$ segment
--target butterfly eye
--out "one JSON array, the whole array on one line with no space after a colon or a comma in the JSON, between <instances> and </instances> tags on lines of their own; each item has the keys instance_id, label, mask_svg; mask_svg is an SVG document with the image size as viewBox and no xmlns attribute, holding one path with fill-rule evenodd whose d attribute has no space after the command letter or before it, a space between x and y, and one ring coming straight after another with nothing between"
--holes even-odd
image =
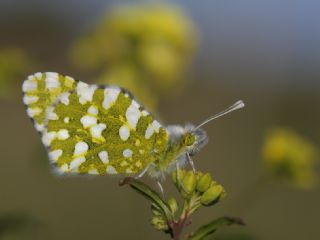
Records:
<instances>
[{"instance_id":1,"label":"butterfly eye","mask_svg":"<svg viewBox=\"0 0 320 240\"><path fill-rule=\"evenodd\" d=\"M191 133L187 133L184 137L183 142L185 146L190 146L194 144L195 140L195 136Z\"/></svg>"}]
</instances>

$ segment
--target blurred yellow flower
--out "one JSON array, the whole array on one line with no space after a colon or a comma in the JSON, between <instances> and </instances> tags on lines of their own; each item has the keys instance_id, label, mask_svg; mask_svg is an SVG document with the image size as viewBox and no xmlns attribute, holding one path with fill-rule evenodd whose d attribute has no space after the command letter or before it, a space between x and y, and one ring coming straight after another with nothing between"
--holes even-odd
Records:
<instances>
[{"instance_id":1,"label":"blurred yellow flower","mask_svg":"<svg viewBox=\"0 0 320 240\"><path fill-rule=\"evenodd\" d=\"M31 65L30 60L27 55L23 50L17 48L12 47L8 48L0 49L0 97L10 97L12 94L12 90L16 87L20 87L20 81L26 74L29 70Z\"/></svg>"},{"instance_id":2,"label":"blurred yellow flower","mask_svg":"<svg viewBox=\"0 0 320 240\"><path fill-rule=\"evenodd\" d=\"M308 141L300 136L292 130L281 128L271 130L268 134L267 134L263 148L263 158L266 165L274 175L293 184L298 187L305 188L312 188L315 184L316 177L315 170L315 163L316 151L314 146Z\"/></svg>"},{"instance_id":3,"label":"blurred yellow flower","mask_svg":"<svg viewBox=\"0 0 320 240\"><path fill-rule=\"evenodd\" d=\"M160 93L169 93L176 89L175 86L181 85L183 80L182 76L191 59L197 40L194 26L183 10L174 5L142 4L133 4L119 5L109 10L90 34L82 38L77 42L72 50L71 55L72 59L75 64L83 69L94 71L102 72L100 79L103 83L108 83L111 78L113 83L127 88L140 99L148 99L152 102L145 103L149 106L154 106ZM127 80L126 78L128 65L130 69L130 73ZM152 96L143 96L152 91ZM120 73L121 69L125 71L125 73ZM119 80L115 77L121 75Z\"/></svg>"}]
</instances>

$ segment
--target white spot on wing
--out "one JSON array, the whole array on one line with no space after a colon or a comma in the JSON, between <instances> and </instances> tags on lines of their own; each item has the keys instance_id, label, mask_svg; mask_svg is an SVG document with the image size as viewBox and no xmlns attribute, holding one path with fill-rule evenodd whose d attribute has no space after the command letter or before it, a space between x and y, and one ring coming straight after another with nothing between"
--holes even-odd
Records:
<instances>
[{"instance_id":1,"label":"white spot on wing","mask_svg":"<svg viewBox=\"0 0 320 240\"><path fill-rule=\"evenodd\" d=\"M69 170L68 164L64 163L60 168L59 170L63 172L68 172Z\"/></svg>"},{"instance_id":2,"label":"white spot on wing","mask_svg":"<svg viewBox=\"0 0 320 240\"><path fill-rule=\"evenodd\" d=\"M69 123L70 119L69 117L65 117L64 119L64 123Z\"/></svg>"},{"instance_id":3,"label":"white spot on wing","mask_svg":"<svg viewBox=\"0 0 320 240\"><path fill-rule=\"evenodd\" d=\"M97 170L98 169L92 169L88 171L88 173L94 175L98 175L99 174Z\"/></svg>"},{"instance_id":4,"label":"white spot on wing","mask_svg":"<svg viewBox=\"0 0 320 240\"><path fill-rule=\"evenodd\" d=\"M114 167L110 166L108 166L106 170L107 173L112 174L117 174L118 173Z\"/></svg>"},{"instance_id":5,"label":"white spot on wing","mask_svg":"<svg viewBox=\"0 0 320 240\"><path fill-rule=\"evenodd\" d=\"M46 73L46 77L53 78L58 78L59 77L58 73L54 72L46 72L45 75Z\"/></svg>"},{"instance_id":6,"label":"white spot on wing","mask_svg":"<svg viewBox=\"0 0 320 240\"><path fill-rule=\"evenodd\" d=\"M151 124L149 124L146 130L145 134L145 138L148 139L151 137L154 132L154 129Z\"/></svg>"},{"instance_id":7,"label":"white spot on wing","mask_svg":"<svg viewBox=\"0 0 320 240\"><path fill-rule=\"evenodd\" d=\"M34 76L39 80L43 79L42 78L42 73L38 72L39 73L35 73Z\"/></svg>"},{"instance_id":8,"label":"white spot on wing","mask_svg":"<svg viewBox=\"0 0 320 240\"><path fill-rule=\"evenodd\" d=\"M127 158L131 157L133 152L131 152L133 151L129 149L125 149L123 152L123 156L126 158Z\"/></svg>"},{"instance_id":9,"label":"white spot on wing","mask_svg":"<svg viewBox=\"0 0 320 240\"><path fill-rule=\"evenodd\" d=\"M64 129L60 130L57 134L58 139L61 140L65 140L69 138L70 136L68 130Z\"/></svg>"},{"instance_id":10,"label":"white spot on wing","mask_svg":"<svg viewBox=\"0 0 320 240\"><path fill-rule=\"evenodd\" d=\"M50 132L45 132L42 137L42 141L45 146L49 146L53 140L54 140L56 136L56 132L54 131Z\"/></svg>"},{"instance_id":11,"label":"white spot on wing","mask_svg":"<svg viewBox=\"0 0 320 240\"><path fill-rule=\"evenodd\" d=\"M49 110L47 114L47 118L50 120L58 120L59 119L58 115L54 112L53 113L53 109L52 109L50 110Z\"/></svg>"},{"instance_id":12,"label":"white spot on wing","mask_svg":"<svg viewBox=\"0 0 320 240\"><path fill-rule=\"evenodd\" d=\"M81 82L80 81L77 85L76 91L78 95L79 99L79 101L81 104L85 104L87 101L91 102L93 98L94 93L97 88L97 86L95 85L89 85L85 83Z\"/></svg>"},{"instance_id":13,"label":"white spot on wing","mask_svg":"<svg viewBox=\"0 0 320 240\"><path fill-rule=\"evenodd\" d=\"M70 162L70 170L72 171L76 171L81 164L86 161L86 158L84 157L78 157L80 158L76 158Z\"/></svg>"},{"instance_id":14,"label":"white spot on wing","mask_svg":"<svg viewBox=\"0 0 320 240\"><path fill-rule=\"evenodd\" d=\"M142 113L143 116L145 116L149 115L149 112L145 110L143 110Z\"/></svg>"},{"instance_id":15,"label":"white spot on wing","mask_svg":"<svg viewBox=\"0 0 320 240\"><path fill-rule=\"evenodd\" d=\"M94 138L100 138L102 137L101 133L102 135L102 131L106 128L106 125L101 123L99 124L92 127L91 127L90 131L91 129L91 133Z\"/></svg>"},{"instance_id":16,"label":"white spot on wing","mask_svg":"<svg viewBox=\"0 0 320 240\"><path fill-rule=\"evenodd\" d=\"M42 109L35 107L37 108L28 108L27 110L27 114L31 117L33 117L40 114L42 111Z\"/></svg>"},{"instance_id":17,"label":"white spot on wing","mask_svg":"<svg viewBox=\"0 0 320 240\"><path fill-rule=\"evenodd\" d=\"M80 154L85 154L89 148L88 144L85 142L79 142L75 145L74 156L82 155Z\"/></svg>"},{"instance_id":18,"label":"white spot on wing","mask_svg":"<svg viewBox=\"0 0 320 240\"><path fill-rule=\"evenodd\" d=\"M130 134L129 128L125 125L124 125L120 127L119 131L119 135L122 140L125 141L129 138Z\"/></svg>"},{"instance_id":19,"label":"white spot on wing","mask_svg":"<svg viewBox=\"0 0 320 240\"><path fill-rule=\"evenodd\" d=\"M137 103L133 100L131 104L128 108L126 112L126 117L129 124L131 128L135 129L138 121L141 115L139 108L139 104L137 108Z\"/></svg>"},{"instance_id":20,"label":"white spot on wing","mask_svg":"<svg viewBox=\"0 0 320 240\"><path fill-rule=\"evenodd\" d=\"M69 105L69 101L70 103L69 99L70 93L68 92L64 92L66 93L62 93L60 96L60 102L61 102L66 105Z\"/></svg>"},{"instance_id":21,"label":"white spot on wing","mask_svg":"<svg viewBox=\"0 0 320 240\"><path fill-rule=\"evenodd\" d=\"M98 110L97 107L94 106L90 106L88 109L88 113L93 115L97 115L98 114Z\"/></svg>"},{"instance_id":22,"label":"white spot on wing","mask_svg":"<svg viewBox=\"0 0 320 240\"><path fill-rule=\"evenodd\" d=\"M44 129L44 125L42 124L35 123L35 125L34 125L37 131L42 132Z\"/></svg>"},{"instance_id":23,"label":"white spot on wing","mask_svg":"<svg viewBox=\"0 0 320 240\"><path fill-rule=\"evenodd\" d=\"M132 104L137 108L139 109L140 105L139 103L138 103L134 100L132 100Z\"/></svg>"},{"instance_id":24,"label":"white spot on wing","mask_svg":"<svg viewBox=\"0 0 320 240\"><path fill-rule=\"evenodd\" d=\"M25 80L23 83L22 88L23 92L31 92L36 90L37 88L37 83L36 81L32 79L27 79L29 80Z\"/></svg>"},{"instance_id":25,"label":"white spot on wing","mask_svg":"<svg viewBox=\"0 0 320 240\"><path fill-rule=\"evenodd\" d=\"M83 116L80 120L80 121L82 124L84 128L88 128L89 127L97 124L97 119L95 117L87 115Z\"/></svg>"},{"instance_id":26,"label":"white spot on wing","mask_svg":"<svg viewBox=\"0 0 320 240\"><path fill-rule=\"evenodd\" d=\"M100 151L98 155L101 161L106 164L109 163L108 152L106 151Z\"/></svg>"},{"instance_id":27,"label":"white spot on wing","mask_svg":"<svg viewBox=\"0 0 320 240\"><path fill-rule=\"evenodd\" d=\"M103 104L102 104L105 109L109 109L110 108L112 104L114 104L117 99L118 96L120 92L120 89L114 88L108 88L104 90L104 97Z\"/></svg>"},{"instance_id":28,"label":"white spot on wing","mask_svg":"<svg viewBox=\"0 0 320 240\"><path fill-rule=\"evenodd\" d=\"M38 96L31 96L25 95L23 98L23 102L28 105L29 104L37 102L39 98Z\"/></svg>"},{"instance_id":29,"label":"white spot on wing","mask_svg":"<svg viewBox=\"0 0 320 240\"><path fill-rule=\"evenodd\" d=\"M158 133L161 126L159 122L155 120L152 122L152 125L155 131Z\"/></svg>"},{"instance_id":30,"label":"white spot on wing","mask_svg":"<svg viewBox=\"0 0 320 240\"><path fill-rule=\"evenodd\" d=\"M60 87L59 75L56 73L48 72L47 71L45 80L46 86L46 88L50 90Z\"/></svg>"},{"instance_id":31,"label":"white spot on wing","mask_svg":"<svg viewBox=\"0 0 320 240\"><path fill-rule=\"evenodd\" d=\"M49 152L49 158L53 161L57 161L62 154L64 152L60 149L57 150Z\"/></svg>"}]
</instances>

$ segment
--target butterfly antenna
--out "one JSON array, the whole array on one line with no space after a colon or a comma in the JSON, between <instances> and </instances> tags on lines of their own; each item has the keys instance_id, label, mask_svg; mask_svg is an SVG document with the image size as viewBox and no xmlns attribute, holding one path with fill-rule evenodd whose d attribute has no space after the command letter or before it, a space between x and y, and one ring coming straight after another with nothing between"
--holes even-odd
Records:
<instances>
[{"instance_id":1,"label":"butterfly antenna","mask_svg":"<svg viewBox=\"0 0 320 240\"><path fill-rule=\"evenodd\" d=\"M245 105L243 101L241 100L239 100L231 106L223 111L211 117L210 117L200 124L193 129L193 130L197 130L198 129L209 122L220 117L229 113L236 110L243 108Z\"/></svg>"}]
</instances>

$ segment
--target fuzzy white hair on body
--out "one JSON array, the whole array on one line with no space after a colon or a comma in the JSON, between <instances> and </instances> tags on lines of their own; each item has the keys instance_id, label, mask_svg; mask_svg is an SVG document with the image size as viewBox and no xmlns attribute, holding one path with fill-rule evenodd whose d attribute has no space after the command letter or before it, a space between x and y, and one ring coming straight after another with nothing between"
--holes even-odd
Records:
<instances>
[{"instance_id":1,"label":"fuzzy white hair on body","mask_svg":"<svg viewBox=\"0 0 320 240\"><path fill-rule=\"evenodd\" d=\"M186 124L184 127L180 125L170 125L165 128L169 134L169 145L173 145L179 142L186 134L190 133L194 136L195 140L193 144L189 146L185 146L181 151L175 158L167 167L166 171L161 171L154 162L148 166L148 172L150 176L159 179L164 179L166 174L169 174L174 171L185 166L188 161L195 172L193 161L191 157L200 151L208 142L208 137L206 132L201 127L213 120L218 118L231 112L242 108L246 105L240 100L228 108L221 112L207 119L199 125L195 126L191 124Z\"/></svg>"}]
</instances>

